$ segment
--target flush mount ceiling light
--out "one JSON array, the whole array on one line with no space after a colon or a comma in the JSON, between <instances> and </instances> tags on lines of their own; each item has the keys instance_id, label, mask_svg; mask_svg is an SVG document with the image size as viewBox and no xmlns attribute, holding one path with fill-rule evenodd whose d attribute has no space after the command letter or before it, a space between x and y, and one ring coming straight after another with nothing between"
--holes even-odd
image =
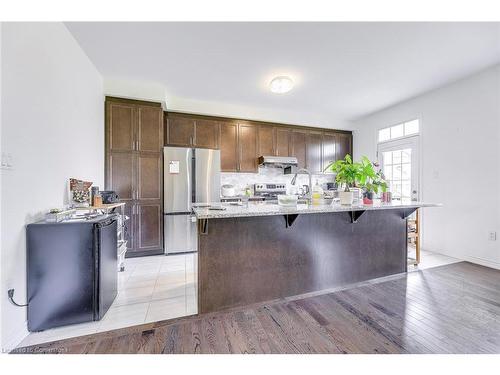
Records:
<instances>
[{"instance_id":1,"label":"flush mount ceiling light","mask_svg":"<svg viewBox=\"0 0 500 375\"><path fill-rule=\"evenodd\" d=\"M279 93L279 94L288 92L292 89L294 84L292 79L290 77L284 76L278 76L271 80L270 84L270 88L271 92L275 93Z\"/></svg>"}]
</instances>

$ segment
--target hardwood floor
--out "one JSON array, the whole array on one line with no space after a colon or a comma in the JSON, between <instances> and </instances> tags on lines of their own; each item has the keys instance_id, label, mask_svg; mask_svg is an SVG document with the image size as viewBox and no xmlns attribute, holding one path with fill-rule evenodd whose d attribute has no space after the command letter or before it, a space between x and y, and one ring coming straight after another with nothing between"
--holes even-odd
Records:
<instances>
[{"instance_id":1,"label":"hardwood floor","mask_svg":"<svg viewBox=\"0 0 500 375\"><path fill-rule=\"evenodd\" d=\"M465 262L453 264L408 274L392 280L341 291L297 300L279 301L262 305L170 321L142 325L119 330L85 336L34 346L16 349L17 353L500 353L500 271Z\"/></svg>"}]
</instances>

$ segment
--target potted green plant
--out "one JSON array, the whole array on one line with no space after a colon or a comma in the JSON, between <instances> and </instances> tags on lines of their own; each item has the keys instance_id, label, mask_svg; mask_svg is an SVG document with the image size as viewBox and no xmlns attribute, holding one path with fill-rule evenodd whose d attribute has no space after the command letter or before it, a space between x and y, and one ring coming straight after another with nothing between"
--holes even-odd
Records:
<instances>
[{"instance_id":1,"label":"potted green plant","mask_svg":"<svg viewBox=\"0 0 500 375\"><path fill-rule=\"evenodd\" d=\"M348 153L344 159L338 160L329 164L325 169L325 171L329 169L336 174L336 182L345 189L343 190L339 190L339 197L341 205L352 205L354 198L353 192L349 189L354 187L357 181L359 180L361 171L361 164L353 162L351 157Z\"/></svg>"},{"instance_id":2,"label":"potted green plant","mask_svg":"<svg viewBox=\"0 0 500 375\"><path fill-rule=\"evenodd\" d=\"M376 170L378 164L372 162L365 156L363 156L360 162L360 167L358 177L359 186L364 189L363 196L363 204L373 204L373 198L374 192L376 195L379 191L386 192L387 190L387 182L386 182L382 172L380 170Z\"/></svg>"}]
</instances>

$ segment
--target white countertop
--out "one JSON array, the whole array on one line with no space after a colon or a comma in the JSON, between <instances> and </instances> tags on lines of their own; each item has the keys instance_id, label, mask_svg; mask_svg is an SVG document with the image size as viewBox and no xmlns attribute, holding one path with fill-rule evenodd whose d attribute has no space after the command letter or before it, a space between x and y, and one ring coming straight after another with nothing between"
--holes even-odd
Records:
<instances>
[{"instance_id":1,"label":"white countertop","mask_svg":"<svg viewBox=\"0 0 500 375\"><path fill-rule=\"evenodd\" d=\"M249 202L248 205L238 206L227 203L212 203L213 206L222 206L226 210L212 210L207 207L194 207L193 210L198 219L210 219L240 217L250 217L298 214L327 213L356 211L373 210L381 210L407 208L434 207L438 207L442 205L440 204L422 202L402 201L404 202L397 201L390 203L382 203L376 201L371 205L365 205L361 204L357 205L343 206L338 203L334 203L329 205L315 205L299 204L295 207L284 207L275 203L255 202Z\"/></svg>"}]
</instances>

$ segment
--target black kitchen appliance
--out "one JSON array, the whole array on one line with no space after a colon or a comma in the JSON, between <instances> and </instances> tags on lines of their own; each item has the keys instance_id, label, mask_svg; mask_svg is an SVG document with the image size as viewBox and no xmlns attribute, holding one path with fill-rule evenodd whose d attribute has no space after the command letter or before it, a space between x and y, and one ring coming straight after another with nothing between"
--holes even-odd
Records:
<instances>
[{"instance_id":1,"label":"black kitchen appliance","mask_svg":"<svg viewBox=\"0 0 500 375\"><path fill-rule=\"evenodd\" d=\"M38 222L27 226L28 330L32 332L67 325L99 320L104 316L117 295L117 223L115 215L104 215L90 220L82 219L57 223Z\"/></svg>"},{"instance_id":2,"label":"black kitchen appliance","mask_svg":"<svg viewBox=\"0 0 500 375\"><path fill-rule=\"evenodd\" d=\"M100 194L101 194L103 203L106 204L118 203L119 202L119 198L118 194L114 191L101 191Z\"/></svg>"}]
</instances>

